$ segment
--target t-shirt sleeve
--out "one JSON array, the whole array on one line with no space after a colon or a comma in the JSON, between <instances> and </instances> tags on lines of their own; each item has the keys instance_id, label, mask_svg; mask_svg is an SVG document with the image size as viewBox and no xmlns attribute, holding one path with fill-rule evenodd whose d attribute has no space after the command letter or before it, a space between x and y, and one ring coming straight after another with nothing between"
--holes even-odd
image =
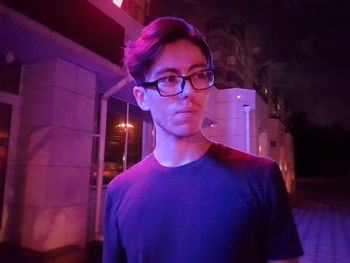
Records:
<instances>
[{"instance_id":1,"label":"t-shirt sleeve","mask_svg":"<svg viewBox=\"0 0 350 263\"><path fill-rule=\"evenodd\" d=\"M112 196L111 191L107 190L107 193L105 206L104 229L104 233L103 256L103 263L122 263L127 262L124 248L122 246L119 233L118 225L116 219L116 207L117 205Z\"/></svg>"},{"instance_id":2,"label":"t-shirt sleeve","mask_svg":"<svg viewBox=\"0 0 350 263\"><path fill-rule=\"evenodd\" d=\"M267 203L266 206L266 212L265 216L266 220L266 226L264 235L265 251L265 255L267 259L273 260L295 258L299 257L303 255L303 251L291 209L289 203L288 196L282 175L277 163L274 162L270 169L270 173L267 179L266 192L265 194Z\"/></svg>"}]
</instances>

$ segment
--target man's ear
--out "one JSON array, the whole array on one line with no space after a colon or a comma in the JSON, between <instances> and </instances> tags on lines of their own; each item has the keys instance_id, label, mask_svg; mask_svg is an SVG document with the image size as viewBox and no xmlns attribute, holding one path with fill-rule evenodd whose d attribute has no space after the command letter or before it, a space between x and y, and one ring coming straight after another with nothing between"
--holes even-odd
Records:
<instances>
[{"instance_id":1,"label":"man's ear","mask_svg":"<svg viewBox=\"0 0 350 263\"><path fill-rule=\"evenodd\" d=\"M149 111L149 106L147 98L146 90L142 87L136 86L133 89L133 94L140 108L144 111Z\"/></svg>"}]
</instances>

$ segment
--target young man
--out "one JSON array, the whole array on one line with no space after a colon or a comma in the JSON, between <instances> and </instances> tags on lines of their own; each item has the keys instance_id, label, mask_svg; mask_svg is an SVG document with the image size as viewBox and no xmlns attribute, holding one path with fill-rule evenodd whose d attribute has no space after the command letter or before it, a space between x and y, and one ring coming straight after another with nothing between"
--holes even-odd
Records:
<instances>
[{"instance_id":1,"label":"young man","mask_svg":"<svg viewBox=\"0 0 350 263\"><path fill-rule=\"evenodd\" d=\"M209 89L214 85L214 75L212 61L208 46L202 36L195 28L179 18L165 17L154 21L144 29L140 38L126 48L125 63L136 84L133 93L141 109L151 112L156 132L156 145L153 153L136 165L114 179L108 186L104 232L104 263L120 262L145 263L210 263L298 262L297 258L303 253L289 206L283 180L276 163L270 160L243 153L212 142L202 134L201 129L206 112L209 93Z\"/></svg>"}]
</instances>

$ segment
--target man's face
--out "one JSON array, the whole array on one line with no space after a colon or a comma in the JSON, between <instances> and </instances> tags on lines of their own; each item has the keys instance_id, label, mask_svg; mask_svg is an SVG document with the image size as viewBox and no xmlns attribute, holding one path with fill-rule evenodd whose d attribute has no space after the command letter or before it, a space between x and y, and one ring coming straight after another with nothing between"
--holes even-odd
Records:
<instances>
[{"instance_id":1,"label":"man's face","mask_svg":"<svg viewBox=\"0 0 350 263\"><path fill-rule=\"evenodd\" d=\"M148 89L144 92L143 96L144 107L139 103L144 110L150 110L153 118L157 133L161 132L165 135L174 136L178 138L191 137L199 132L206 114L209 90L194 90L189 80L186 80L185 86L182 93L171 97L162 97L156 89ZM164 46L162 51L153 64L146 77L146 82L151 82L163 77L180 75L187 76L191 74L202 70L207 69L207 60L199 48L187 40L180 40L173 43L168 44ZM136 98L138 97L134 91Z\"/></svg>"}]
</instances>

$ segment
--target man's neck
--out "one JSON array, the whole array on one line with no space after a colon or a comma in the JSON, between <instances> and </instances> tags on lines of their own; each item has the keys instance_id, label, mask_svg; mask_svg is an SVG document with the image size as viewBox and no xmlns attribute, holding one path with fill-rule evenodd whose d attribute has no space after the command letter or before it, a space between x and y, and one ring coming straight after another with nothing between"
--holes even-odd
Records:
<instances>
[{"instance_id":1,"label":"man's neck","mask_svg":"<svg viewBox=\"0 0 350 263\"><path fill-rule=\"evenodd\" d=\"M187 164L200 158L206 153L210 146L212 142L205 137L202 132L198 132L198 133L190 137L180 138L167 136L166 138L162 138L161 136L157 136L157 140L156 146L154 152L155 157L158 161L161 164L168 167L176 167Z\"/></svg>"}]
</instances>

